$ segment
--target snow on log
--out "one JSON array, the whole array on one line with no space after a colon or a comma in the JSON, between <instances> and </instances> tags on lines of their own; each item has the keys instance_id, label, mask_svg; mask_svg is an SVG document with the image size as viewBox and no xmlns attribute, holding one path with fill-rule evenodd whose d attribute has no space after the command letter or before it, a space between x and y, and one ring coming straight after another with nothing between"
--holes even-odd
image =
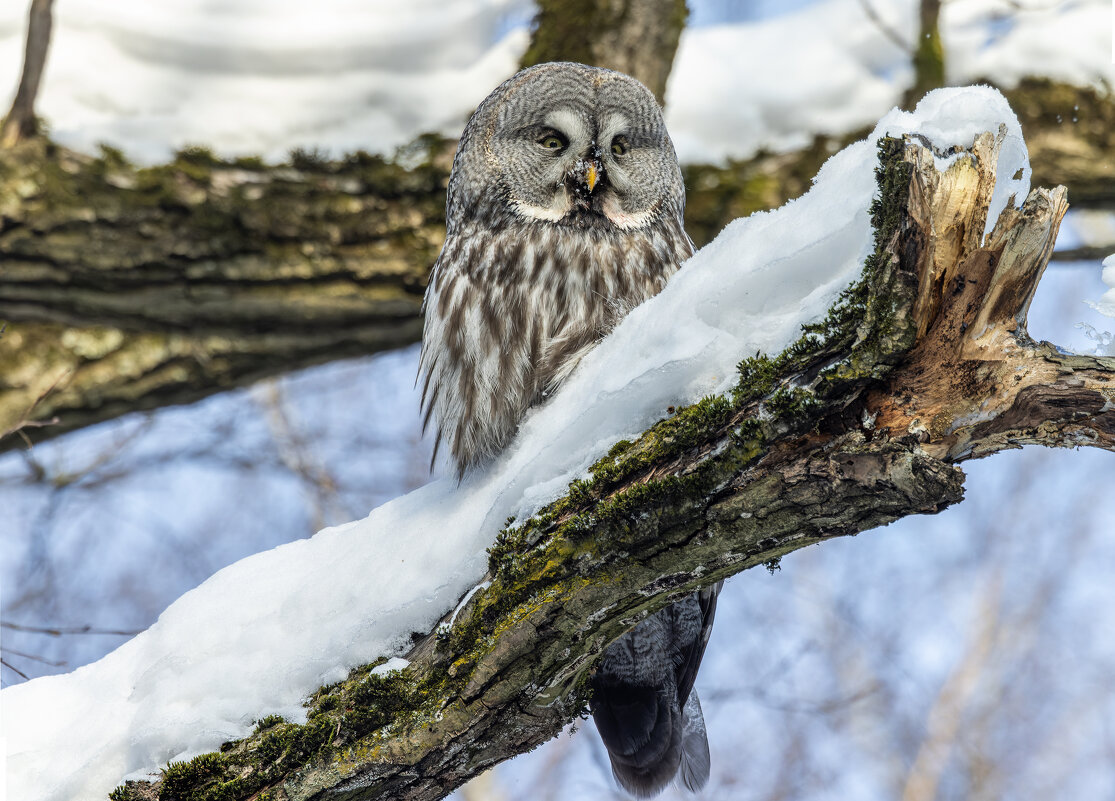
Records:
<instances>
[{"instance_id":1,"label":"snow on log","mask_svg":"<svg viewBox=\"0 0 1115 801\"><path fill-rule=\"evenodd\" d=\"M1068 355L1026 335L1026 311L1066 208L1064 189L1029 191L1029 167L1017 122L999 93L985 87L933 92L913 113L891 112L868 138L831 158L806 196L778 210L735 222L682 269L662 294L635 310L584 362L559 394L526 420L509 452L487 471L462 483L437 482L375 510L367 519L237 562L173 604L152 628L94 665L3 691L10 785L23 800L101 799L127 776L112 798L271 799L348 798L437 799L488 767L547 740L585 709L585 681L600 650L638 620L682 594L825 539L872 529L906 515L936 512L962 498L963 474L955 462L1022 444L1114 446L1115 360Z\"/></svg>"}]
</instances>

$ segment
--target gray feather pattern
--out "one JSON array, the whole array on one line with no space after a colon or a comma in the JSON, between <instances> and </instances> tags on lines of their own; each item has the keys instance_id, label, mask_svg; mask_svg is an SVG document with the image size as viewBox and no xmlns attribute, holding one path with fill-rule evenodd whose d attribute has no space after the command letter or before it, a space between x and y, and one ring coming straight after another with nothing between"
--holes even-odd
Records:
<instances>
[{"instance_id":1,"label":"gray feather pattern","mask_svg":"<svg viewBox=\"0 0 1115 801\"><path fill-rule=\"evenodd\" d=\"M707 783L710 773L711 761L705 724L699 699L696 691L692 691L684 707L684 721L682 737L682 755L680 767L680 776L685 787L692 792L697 792Z\"/></svg>"}]
</instances>

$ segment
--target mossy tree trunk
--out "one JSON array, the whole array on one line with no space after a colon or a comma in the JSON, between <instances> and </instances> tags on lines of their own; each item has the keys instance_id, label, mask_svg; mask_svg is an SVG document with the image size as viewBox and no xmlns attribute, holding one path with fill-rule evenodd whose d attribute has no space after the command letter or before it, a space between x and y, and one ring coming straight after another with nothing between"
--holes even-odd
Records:
<instances>
[{"instance_id":1,"label":"mossy tree trunk","mask_svg":"<svg viewBox=\"0 0 1115 801\"><path fill-rule=\"evenodd\" d=\"M551 61L573 61L620 71L637 78L651 90L661 103L664 99L666 84L688 13L685 0L539 0L531 42L521 62L523 67Z\"/></svg>"},{"instance_id":2,"label":"mossy tree trunk","mask_svg":"<svg viewBox=\"0 0 1115 801\"><path fill-rule=\"evenodd\" d=\"M342 357L361 355L416 342L420 334L419 309L427 275L443 240L444 192L455 143L431 136L416 142L399 161L361 154L330 164L300 155L287 165L265 166L252 159L221 163L202 151L185 152L168 165L138 170L111 150L91 158L34 139L0 152L0 325L0 450L15 448L129 412L188 402L271 375ZM1065 183L1078 206L1115 206L1115 101L1097 91L1033 80L1008 93L1026 134L1037 184ZM844 140L818 139L809 150L757 157L722 167L687 165L687 226L698 245L709 241L730 219L777 205L805 191L818 167Z\"/></svg>"},{"instance_id":3,"label":"mossy tree trunk","mask_svg":"<svg viewBox=\"0 0 1115 801\"><path fill-rule=\"evenodd\" d=\"M9 433L0 447L34 441L128 412L187 402L270 375L342 357L362 355L410 344L420 337L419 311L427 275L444 238L444 195L454 144L437 137L417 142L406 155L408 169L376 156L356 155L339 164L298 157L286 166L266 167L254 161L220 162L201 150L183 154L169 165L139 170L110 150L98 158L84 157L35 139L0 153L0 313L8 325L0 340L0 434Z\"/></svg>"},{"instance_id":4,"label":"mossy tree trunk","mask_svg":"<svg viewBox=\"0 0 1115 801\"><path fill-rule=\"evenodd\" d=\"M736 390L689 407L649 428L637 441L620 443L566 494L532 518L502 532L490 552L489 575L460 611L411 649L405 670L375 676L367 666L314 696L305 726L267 719L251 737L166 771L160 787L132 782L116 791L116 801L149 797L245 799L438 799L484 769L549 739L585 709L586 680L601 649L643 617L688 592L814 543L867 530L911 514L936 512L962 499L964 474L955 464L1026 443L1115 449L1115 359L1068 356L1049 343L1036 343L1026 334L1026 313L1067 207L1064 188L1032 191L1021 209L1007 208L982 243L1000 140L988 132L941 174L934 155L912 139L881 143L880 200L873 212L876 240L862 277L803 338L776 357L745 358Z\"/></svg>"},{"instance_id":5,"label":"mossy tree trunk","mask_svg":"<svg viewBox=\"0 0 1115 801\"><path fill-rule=\"evenodd\" d=\"M32 0L28 16L28 25L23 66L20 80L12 106L0 126L0 147L9 147L22 140L34 135L38 127L34 109L49 46L53 21L52 14L53 0Z\"/></svg>"},{"instance_id":6,"label":"mossy tree trunk","mask_svg":"<svg viewBox=\"0 0 1115 801\"><path fill-rule=\"evenodd\" d=\"M919 11L919 26L917 38L913 46L912 62L914 69L914 83L907 91L904 97L904 106L911 109L927 92L945 85L945 58L939 23L941 0L920 0Z\"/></svg>"}]
</instances>

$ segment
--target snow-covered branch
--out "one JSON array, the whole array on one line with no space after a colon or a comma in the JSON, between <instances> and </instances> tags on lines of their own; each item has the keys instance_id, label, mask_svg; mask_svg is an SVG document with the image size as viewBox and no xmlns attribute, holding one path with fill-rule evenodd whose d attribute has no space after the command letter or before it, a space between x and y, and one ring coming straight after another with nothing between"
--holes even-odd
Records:
<instances>
[{"instance_id":1,"label":"snow-covered branch","mask_svg":"<svg viewBox=\"0 0 1115 801\"><path fill-rule=\"evenodd\" d=\"M1067 206L1063 188L1033 190L1016 209L1012 192L1027 193L1027 169L1016 133L1004 125L955 149L937 119L933 141L914 135L880 140L877 197L871 209L872 244L863 251L862 272L830 305L828 314L775 356L747 356L720 391L674 412L636 437L618 442L558 499L522 520L509 521L488 553L487 573L474 592L404 653L407 660L360 668L312 696L305 724L265 718L251 736L163 771L161 798L440 798L473 775L552 736L584 709L586 678L599 651L637 620L687 592L819 541L872 529L909 514L936 512L962 498L963 474L955 463L1026 443L1115 447L1115 359L1069 356L1026 335L1026 312ZM491 483L501 487L489 506L484 483L462 486L463 504L483 505L485 522L501 509L531 508L532 473L562 436L553 434L571 411L560 396L525 425L519 448L495 469ZM792 258L754 269L747 279L775 305L780 289L801 279ZM739 299L728 291L709 297L684 306L709 327L749 312L715 305ZM716 242L704 263L687 266L668 303L685 304L687 292L709 282L708 261L718 259ZM836 208L818 201L791 217L759 221L771 242L780 223L805 227ZM626 331L643 338L660 307L655 300L617 330L611 352L624 352ZM859 198L848 158L828 168L817 183ZM608 354L587 361L570 387L573 395L601 379ZM798 258L841 260L839 226L818 258L804 233ZM113 796L119 800L151 797L152 786L134 781ZM954 102L979 107L993 94L968 91ZM608 388L596 385L599 416L608 419ZM922 123L954 96L941 93L922 114ZM657 379L671 376L669 354L658 353ZM718 255L742 258L728 240ZM723 360L714 354L702 362L707 371ZM763 286L763 271L779 273ZM623 406L637 421L644 412ZM470 517L440 515L448 523ZM569 436L586 437L583 424Z\"/></svg>"}]
</instances>

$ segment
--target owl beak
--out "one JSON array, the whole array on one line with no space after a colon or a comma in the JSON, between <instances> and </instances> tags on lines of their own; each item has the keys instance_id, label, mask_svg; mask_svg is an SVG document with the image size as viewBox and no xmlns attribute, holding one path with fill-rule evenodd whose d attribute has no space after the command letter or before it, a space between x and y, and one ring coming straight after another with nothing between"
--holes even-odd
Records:
<instances>
[{"instance_id":1,"label":"owl beak","mask_svg":"<svg viewBox=\"0 0 1115 801\"><path fill-rule=\"evenodd\" d=\"M581 182L590 195L598 184L602 183L606 176L605 170L602 161L602 155L599 149L594 146L585 159Z\"/></svg>"},{"instance_id":2,"label":"owl beak","mask_svg":"<svg viewBox=\"0 0 1115 801\"><path fill-rule=\"evenodd\" d=\"M587 168L585 175L585 183L587 186L590 193L592 192L597 182L598 174L598 169L596 163L590 163Z\"/></svg>"},{"instance_id":3,"label":"owl beak","mask_svg":"<svg viewBox=\"0 0 1115 801\"><path fill-rule=\"evenodd\" d=\"M601 185L606 181L607 175L599 153L595 148L578 162L576 166L566 175L566 185L576 203L587 208L591 201L591 197L597 186Z\"/></svg>"}]
</instances>

